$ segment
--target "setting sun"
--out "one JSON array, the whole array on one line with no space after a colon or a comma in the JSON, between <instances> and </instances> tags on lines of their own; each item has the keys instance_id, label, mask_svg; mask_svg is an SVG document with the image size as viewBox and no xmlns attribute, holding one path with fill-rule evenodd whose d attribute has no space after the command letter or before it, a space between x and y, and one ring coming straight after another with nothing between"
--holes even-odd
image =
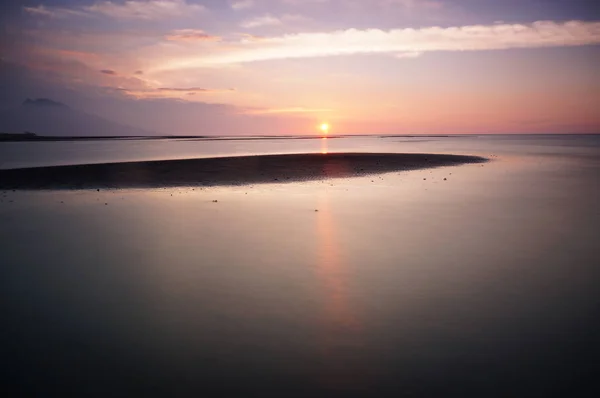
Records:
<instances>
[{"instance_id":1,"label":"setting sun","mask_svg":"<svg viewBox=\"0 0 600 398\"><path fill-rule=\"evenodd\" d=\"M320 125L320 128L323 133L327 134L329 130L330 127L328 123L324 123Z\"/></svg>"}]
</instances>

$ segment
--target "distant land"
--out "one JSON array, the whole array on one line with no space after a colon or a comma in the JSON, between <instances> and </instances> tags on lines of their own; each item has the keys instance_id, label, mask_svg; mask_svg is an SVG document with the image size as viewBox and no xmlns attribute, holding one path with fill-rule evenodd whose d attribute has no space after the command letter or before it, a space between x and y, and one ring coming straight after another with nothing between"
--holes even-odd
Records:
<instances>
[{"instance_id":1,"label":"distant land","mask_svg":"<svg viewBox=\"0 0 600 398\"><path fill-rule=\"evenodd\" d=\"M83 141L106 140L162 140L166 139L175 140L202 141L215 141L219 140L223 141L232 140L244 141L263 140L288 140L292 139L296 140L307 139L321 139L325 137L318 135L286 135L270 136L272 135L249 136L217 136L213 135L209 136L187 135L145 135L133 136L129 135L125 136L110 135L102 136L62 136L40 135L28 131L21 133L8 133L0 132L0 142L19 142L42 141ZM403 138L437 138L450 137L446 135L392 135L388 136L358 135L333 135L325 138L332 139L356 137ZM451 137L462 137L458 135Z\"/></svg>"},{"instance_id":2,"label":"distant land","mask_svg":"<svg viewBox=\"0 0 600 398\"><path fill-rule=\"evenodd\" d=\"M18 140L23 141L39 140L39 136L68 137L107 137L105 138L132 136L153 136L154 132L118 123L98 116L74 109L63 103L46 98L31 99L27 98L18 107L0 112L0 131L12 133L21 132L32 132L37 136L13 137L14 138L25 138ZM5 135L3 140L10 138Z\"/></svg>"},{"instance_id":3,"label":"distant land","mask_svg":"<svg viewBox=\"0 0 600 398\"><path fill-rule=\"evenodd\" d=\"M220 140L224 141L231 140L262 140L271 139L275 140L296 139L320 139L323 137L317 136L201 136L179 135L163 135L141 136L50 136L38 135L32 132L14 133L6 133L0 132L0 142L18 142L41 141L82 141L105 140L161 140L168 139L172 140L203 141L213 141ZM332 136L327 139L343 138L345 136Z\"/></svg>"},{"instance_id":4,"label":"distant land","mask_svg":"<svg viewBox=\"0 0 600 398\"><path fill-rule=\"evenodd\" d=\"M105 140L112 140L145 139L149 140L156 139L179 138L190 138L186 136L107 136L60 136L38 135L28 131L21 133L6 133L0 132L0 142L18 142L41 141L82 141ZM204 137L196 137L200 139Z\"/></svg>"}]
</instances>

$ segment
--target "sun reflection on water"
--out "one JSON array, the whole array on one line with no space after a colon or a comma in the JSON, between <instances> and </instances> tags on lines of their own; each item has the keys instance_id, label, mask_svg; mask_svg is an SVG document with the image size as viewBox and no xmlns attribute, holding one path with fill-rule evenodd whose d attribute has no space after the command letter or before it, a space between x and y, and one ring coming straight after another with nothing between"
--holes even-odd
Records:
<instances>
[{"instance_id":1,"label":"sun reflection on water","mask_svg":"<svg viewBox=\"0 0 600 398\"><path fill-rule=\"evenodd\" d=\"M361 368L359 351L362 345L362 326L351 300L348 281L349 276L341 255L341 250L336 232L336 225L330 209L328 197L323 197L319 202L320 206L317 218L317 234L319 249L317 268L318 277L324 291L323 314L323 331L321 345L323 362L323 368L321 372L321 381L329 388L344 390L355 389L364 383L364 372Z\"/></svg>"},{"instance_id":2,"label":"sun reflection on water","mask_svg":"<svg viewBox=\"0 0 600 398\"><path fill-rule=\"evenodd\" d=\"M328 154L328 144L327 137L322 137L321 142L321 153L324 154Z\"/></svg>"}]
</instances>

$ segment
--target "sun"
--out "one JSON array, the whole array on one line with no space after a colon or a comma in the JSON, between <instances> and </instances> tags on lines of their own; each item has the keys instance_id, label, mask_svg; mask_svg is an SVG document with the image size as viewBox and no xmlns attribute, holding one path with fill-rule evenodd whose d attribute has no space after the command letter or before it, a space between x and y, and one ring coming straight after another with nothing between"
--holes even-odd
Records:
<instances>
[{"instance_id":1,"label":"sun","mask_svg":"<svg viewBox=\"0 0 600 398\"><path fill-rule=\"evenodd\" d=\"M323 123L320 125L320 129L323 133L327 134L330 128L330 127L328 123Z\"/></svg>"}]
</instances>

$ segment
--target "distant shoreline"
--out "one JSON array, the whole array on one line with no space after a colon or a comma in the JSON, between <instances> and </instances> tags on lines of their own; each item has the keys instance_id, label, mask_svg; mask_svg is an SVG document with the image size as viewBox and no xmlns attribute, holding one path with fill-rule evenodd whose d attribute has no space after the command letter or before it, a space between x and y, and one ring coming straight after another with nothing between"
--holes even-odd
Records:
<instances>
[{"instance_id":1,"label":"distant shoreline","mask_svg":"<svg viewBox=\"0 0 600 398\"><path fill-rule=\"evenodd\" d=\"M267 140L300 140L354 138L465 138L469 137L518 136L522 137L539 136L598 136L600 133L563 134L561 133L533 134L496 133L492 134L393 134L386 135L378 134L357 134L335 135L250 135L246 136L226 135L151 135L129 136L44 136L32 134L14 134L0 133L0 143L21 142L48 142L81 141L116 141L145 140L149 141L160 140L201 141L244 141Z\"/></svg>"},{"instance_id":2,"label":"distant shoreline","mask_svg":"<svg viewBox=\"0 0 600 398\"><path fill-rule=\"evenodd\" d=\"M346 138L376 137L383 138L437 138L462 137L465 135L370 135L366 134L362 135L329 135L325 137L321 135L280 135L276 136L266 135L242 136L229 136L225 135L221 136L213 135L209 136L203 135L168 135L146 136L44 136L32 134L12 134L0 133L0 142L44 142L67 141L100 141L121 140L125 141L130 140L182 140L197 141L238 140L242 141L261 140L283 140L306 139L320 139L325 138L329 139Z\"/></svg>"},{"instance_id":3,"label":"distant shoreline","mask_svg":"<svg viewBox=\"0 0 600 398\"><path fill-rule=\"evenodd\" d=\"M333 178L345 178L397 171L402 171L487 162L485 158L473 156L432 154L334 153L332 154L302 154L249 156L115 163L44 167L0 170L0 189L25 189L29 190L60 189L136 188L191 186L243 185L258 183L275 183Z\"/></svg>"}]
</instances>

